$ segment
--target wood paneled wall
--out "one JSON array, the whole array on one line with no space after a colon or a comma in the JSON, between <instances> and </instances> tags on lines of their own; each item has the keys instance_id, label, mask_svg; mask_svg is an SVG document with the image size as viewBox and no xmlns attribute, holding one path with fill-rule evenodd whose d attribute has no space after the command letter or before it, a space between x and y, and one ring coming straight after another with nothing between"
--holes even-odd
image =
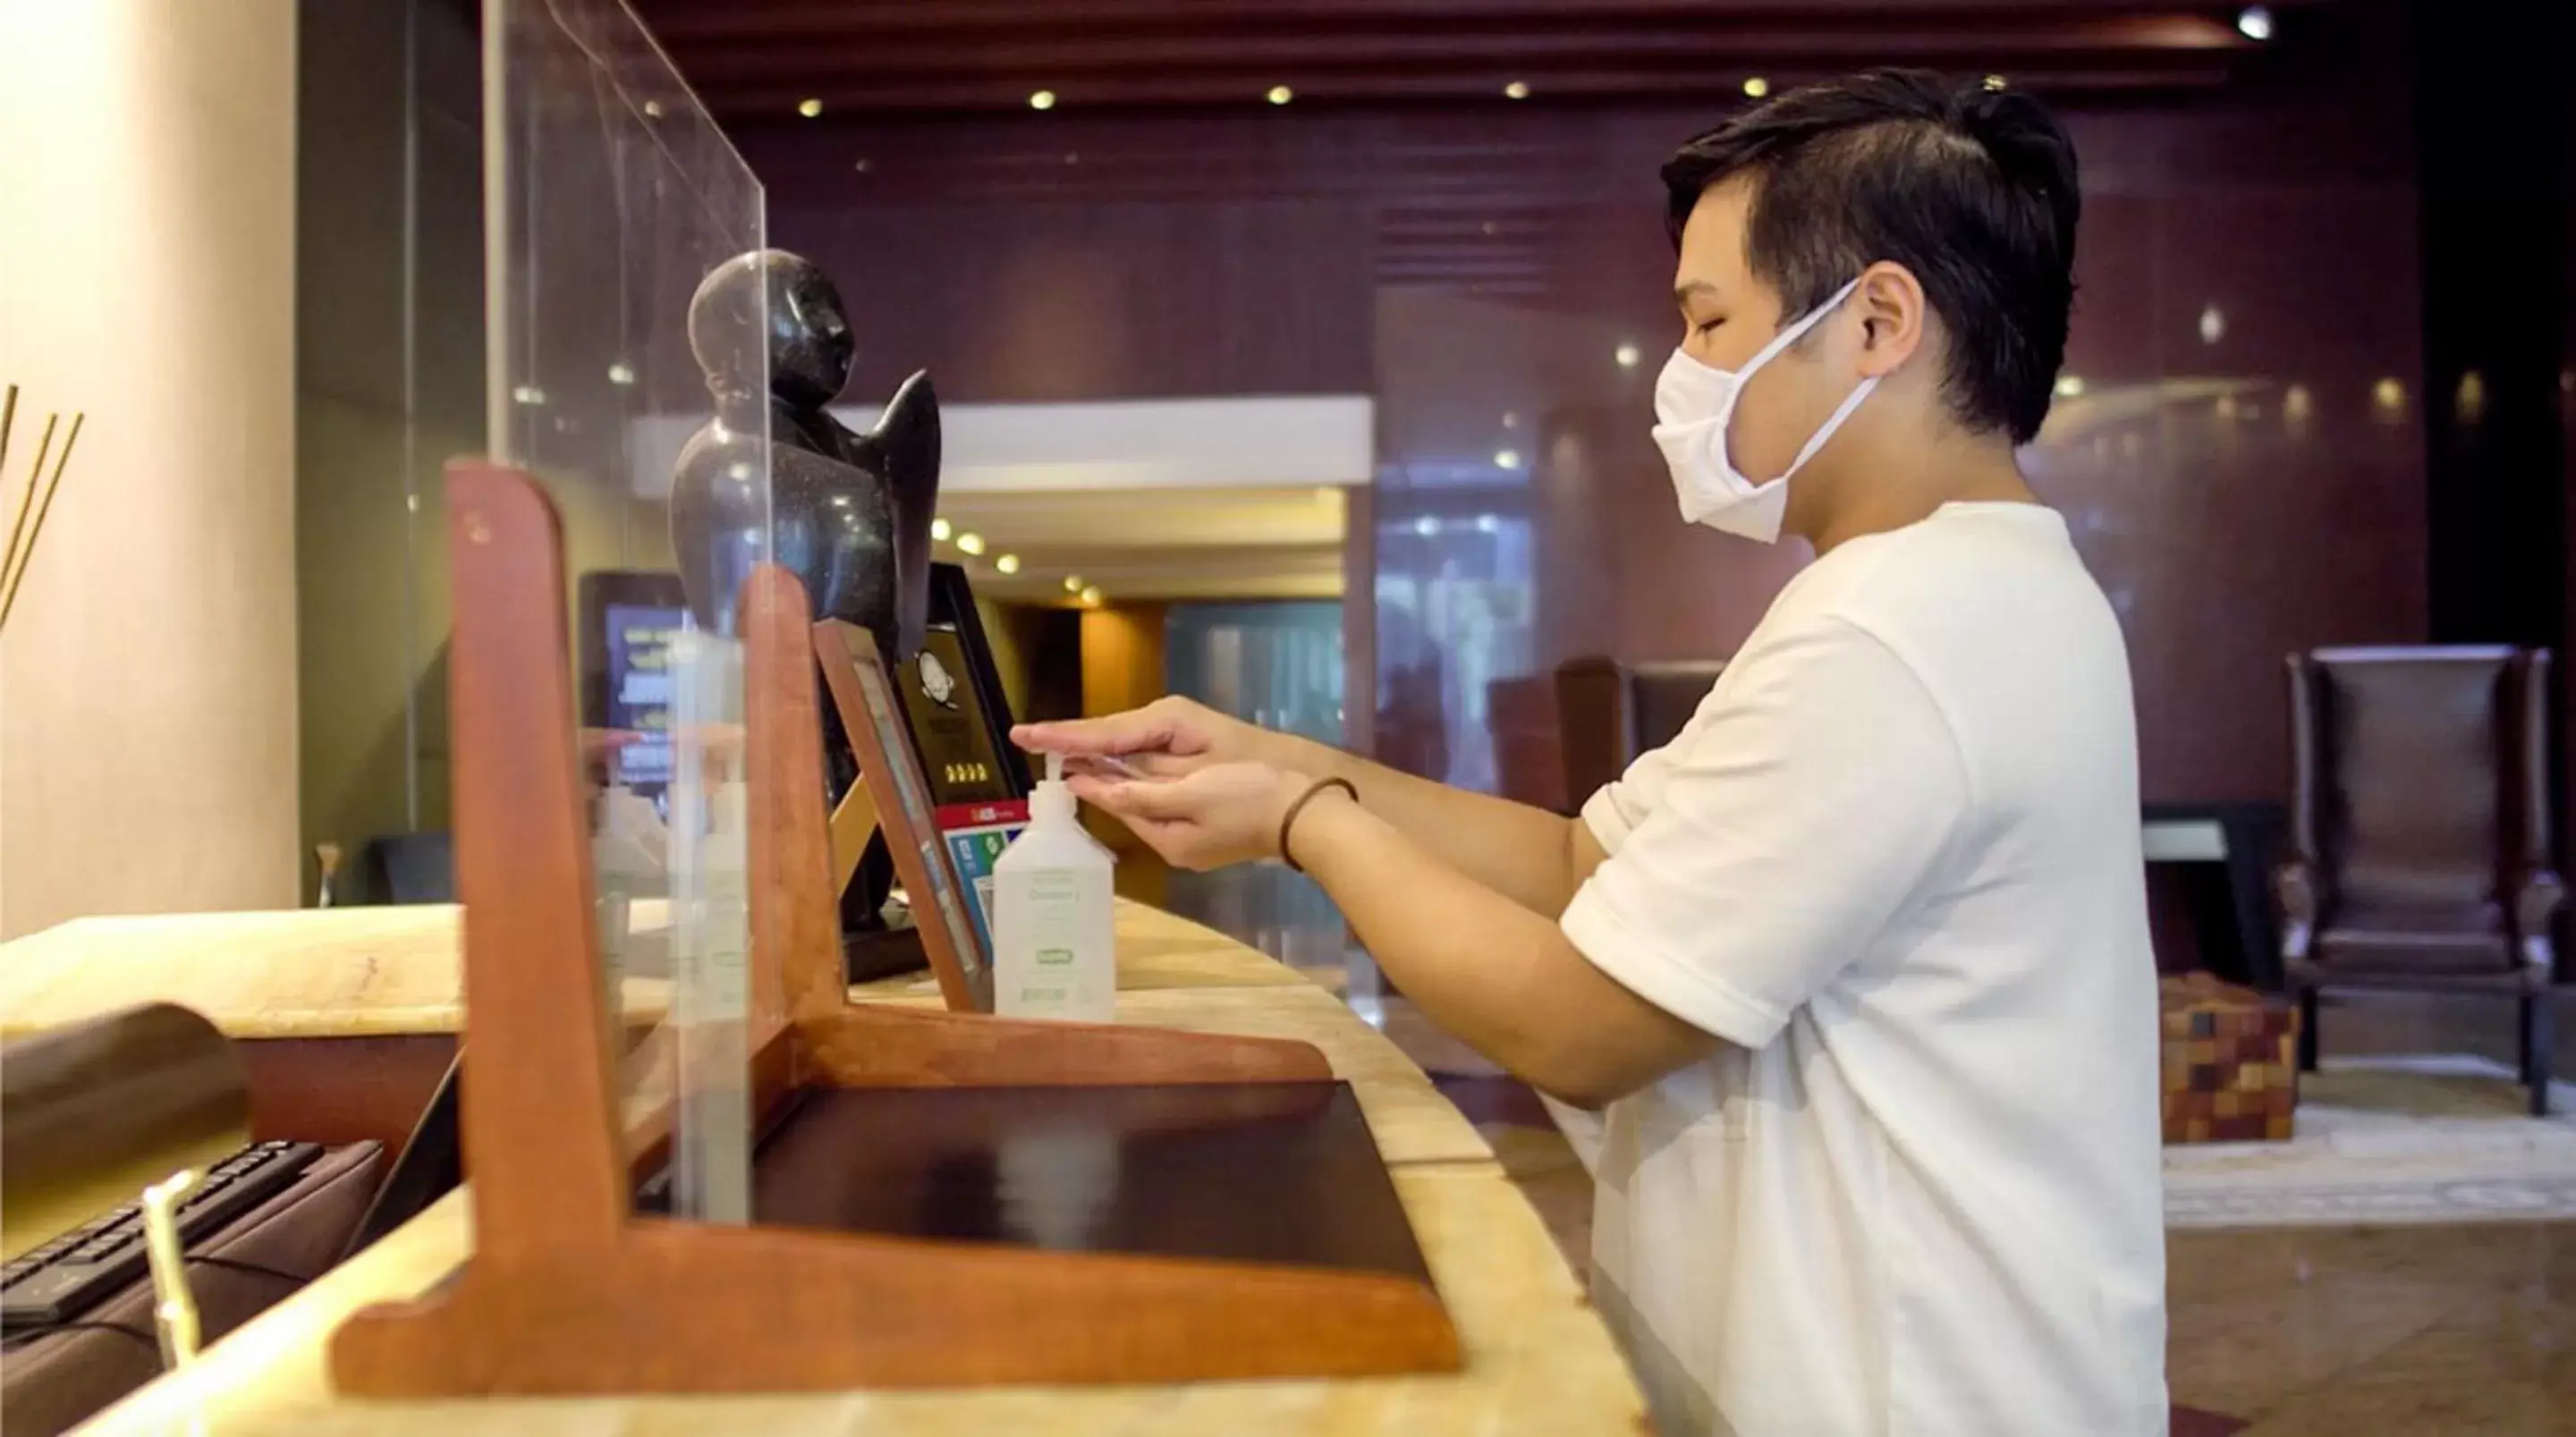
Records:
<instances>
[{"instance_id":1,"label":"wood paneled wall","mask_svg":"<svg viewBox=\"0 0 2576 1437\"><path fill-rule=\"evenodd\" d=\"M1803 556L1683 527L1647 433L1654 371L1675 338L1655 168L1675 143L1722 116L1730 97L1703 105L1493 106L993 116L907 122L745 124L737 136L772 190L774 240L822 259L851 294L872 388L926 362L960 399L1367 389L1379 399L1379 474L1346 557L1355 631L1369 634L1380 703L1398 666L1424 695L1423 664L1438 663L1445 741L1408 746L1466 781L1509 786L1478 734L1487 687L1587 651L1650 659L1728 654ZM2286 650L2339 641L2418 641L2426 635L2424 450L2413 104L2403 6L2367 0L2219 94L2129 102L2076 98L2062 109L2082 152L2086 205L2069 372L2083 382L2028 462L2122 613L2133 652L2147 792L2164 799L2270 797L2286 779L2278 661Z\"/></svg>"},{"instance_id":2,"label":"wood paneled wall","mask_svg":"<svg viewBox=\"0 0 2576 1437\"><path fill-rule=\"evenodd\" d=\"M854 173L839 204L792 192L773 194L772 241L819 262L836 280L859 337L852 400L878 401L914 369L929 368L945 399L992 403L1239 394L1352 393L1368 389L1372 309L1368 213L1350 205L1283 200L1197 203L970 200L954 204L877 207Z\"/></svg>"}]
</instances>

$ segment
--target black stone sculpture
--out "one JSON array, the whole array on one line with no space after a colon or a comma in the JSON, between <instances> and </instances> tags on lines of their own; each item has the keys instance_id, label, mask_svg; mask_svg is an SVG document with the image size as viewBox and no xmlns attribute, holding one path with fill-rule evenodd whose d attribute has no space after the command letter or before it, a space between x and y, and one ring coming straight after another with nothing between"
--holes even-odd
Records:
<instances>
[{"instance_id":1,"label":"black stone sculpture","mask_svg":"<svg viewBox=\"0 0 2576 1437\"><path fill-rule=\"evenodd\" d=\"M928 603L928 570L940 464L940 429L936 396L926 371L904 381L869 434L855 434L827 412L849 379L856 345L835 286L815 264L785 251L763 250L733 258L706 276L691 301L688 324L690 343L716 401L717 416L690 438L677 463L671 506L672 537L684 588L697 624L716 633L736 633L734 609L750 566L765 555L803 580L817 617L839 618L869 629L889 661L910 657L921 645ZM764 512L753 448L762 406L768 413L770 488Z\"/></svg>"}]
</instances>

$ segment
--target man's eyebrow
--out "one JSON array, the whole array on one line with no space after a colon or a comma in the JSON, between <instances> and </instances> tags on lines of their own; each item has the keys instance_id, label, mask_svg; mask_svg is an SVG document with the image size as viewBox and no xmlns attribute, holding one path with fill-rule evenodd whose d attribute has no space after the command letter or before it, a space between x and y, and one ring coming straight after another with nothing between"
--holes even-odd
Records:
<instances>
[{"instance_id":1,"label":"man's eyebrow","mask_svg":"<svg viewBox=\"0 0 2576 1437\"><path fill-rule=\"evenodd\" d=\"M1676 286L1673 292L1676 305L1684 305L1692 298L1704 295L1714 297L1717 293L1717 287L1705 280L1692 280Z\"/></svg>"}]
</instances>

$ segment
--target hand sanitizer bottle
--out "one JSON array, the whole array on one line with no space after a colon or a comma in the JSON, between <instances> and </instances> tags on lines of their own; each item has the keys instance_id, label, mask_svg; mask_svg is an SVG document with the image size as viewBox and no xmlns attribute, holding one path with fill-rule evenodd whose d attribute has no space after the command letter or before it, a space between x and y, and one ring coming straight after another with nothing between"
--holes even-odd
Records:
<instances>
[{"instance_id":1,"label":"hand sanitizer bottle","mask_svg":"<svg viewBox=\"0 0 2576 1437\"><path fill-rule=\"evenodd\" d=\"M1031 824L994 863L995 1010L998 1016L1109 1022L1115 1017L1113 858L1080 825L1073 796L1062 780L1062 756L1048 755L1047 776L1031 795Z\"/></svg>"},{"instance_id":2,"label":"hand sanitizer bottle","mask_svg":"<svg viewBox=\"0 0 2576 1437\"><path fill-rule=\"evenodd\" d=\"M622 785L610 785L601 796L593 842L599 934L603 952L607 993L612 1016L622 1007L623 979L628 975L632 946L630 913L633 900L652 891L664 868L667 836L651 801Z\"/></svg>"}]
</instances>

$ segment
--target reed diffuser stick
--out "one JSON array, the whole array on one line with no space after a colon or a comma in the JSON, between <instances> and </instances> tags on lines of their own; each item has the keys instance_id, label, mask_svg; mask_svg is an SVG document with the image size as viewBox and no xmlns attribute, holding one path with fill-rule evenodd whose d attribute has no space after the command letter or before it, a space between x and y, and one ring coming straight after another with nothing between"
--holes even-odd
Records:
<instances>
[{"instance_id":1,"label":"reed diffuser stick","mask_svg":"<svg viewBox=\"0 0 2576 1437\"><path fill-rule=\"evenodd\" d=\"M12 545L18 549L14 573L0 577L0 583L5 583L5 590L0 590L0 627L4 627L32 559L32 551L39 538L85 420L85 412L76 412L41 500L37 504L32 525L28 528L23 546ZM31 472L30 489L32 494L35 477ZM52 426L49 420L47 439L49 440ZM40 446L39 468L44 454Z\"/></svg>"},{"instance_id":2,"label":"reed diffuser stick","mask_svg":"<svg viewBox=\"0 0 2576 1437\"><path fill-rule=\"evenodd\" d=\"M4 473L9 438L13 424L19 390L17 385L11 384L6 387L5 398L0 398L0 473Z\"/></svg>"},{"instance_id":3,"label":"reed diffuser stick","mask_svg":"<svg viewBox=\"0 0 2576 1437\"><path fill-rule=\"evenodd\" d=\"M25 487L4 549L0 549L0 592L4 592L8 575L17 567L20 544L42 479L45 460L49 455L59 415L49 415L38 453Z\"/></svg>"}]
</instances>

